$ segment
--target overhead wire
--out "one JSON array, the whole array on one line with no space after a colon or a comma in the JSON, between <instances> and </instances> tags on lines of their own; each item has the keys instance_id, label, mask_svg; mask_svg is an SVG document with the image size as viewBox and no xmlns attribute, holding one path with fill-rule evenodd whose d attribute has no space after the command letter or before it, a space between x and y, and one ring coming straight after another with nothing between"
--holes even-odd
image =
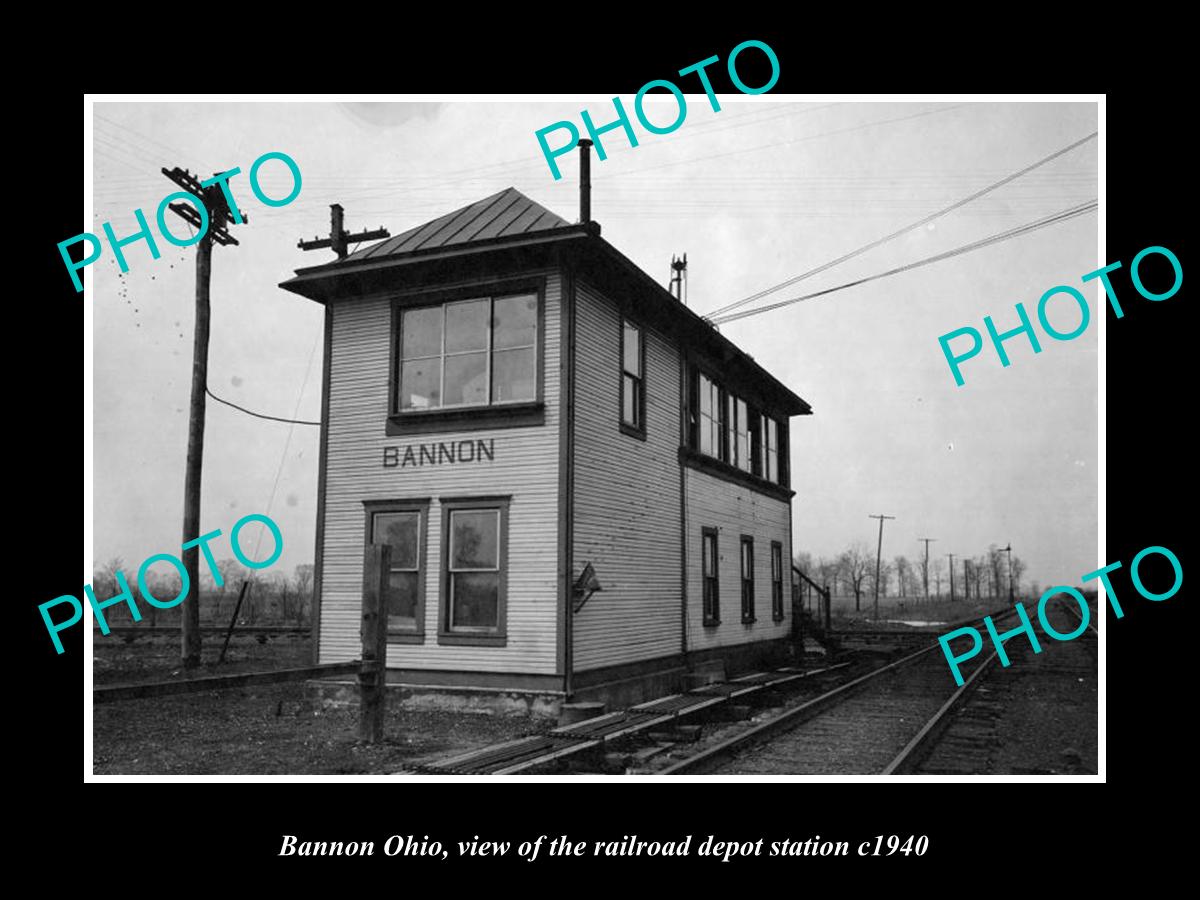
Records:
<instances>
[{"instance_id":1,"label":"overhead wire","mask_svg":"<svg viewBox=\"0 0 1200 900\"><path fill-rule=\"evenodd\" d=\"M948 214L985 195L1058 158L1096 137L1099 132L1094 132L989 185L937 211L837 258L793 277L708 313L705 318L713 319L785 287L789 286L851 259Z\"/></svg>"},{"instance_id":2,"label":"overhead wire","mask_svg":"<svg viewBox=\"0 0 1200 900\"><path fill-rule=\"evenodd\" d=\"M232 402L224 399L214 394L206 384L205 391L207 395L218 402L254 417L266 420L284 423L320 426L322 422L279 417L260 413L247 409Z\"/></svg>"},{"instance_id":3,"label":"overhead wire","mask_svg":"<svg viewBox=\"0 0 1200 900\"><path fill-rule=\"evenodd\" d=\"M710 319L713 325L723 324L777 309L786 306L864 284L940 261L1016 237L1044 227L1082 215L1097 208L1099 202L1094 199L1086 203L1055 213L1043 218L987 237L938 254L879 273L815 292L753 309L734 312Z\"/></svg>"}]
</instances>

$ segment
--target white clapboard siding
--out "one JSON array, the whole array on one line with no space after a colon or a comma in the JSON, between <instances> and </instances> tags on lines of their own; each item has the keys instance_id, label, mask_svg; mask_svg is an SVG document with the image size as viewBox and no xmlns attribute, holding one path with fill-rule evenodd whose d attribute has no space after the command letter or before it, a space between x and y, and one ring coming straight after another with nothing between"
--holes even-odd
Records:
<instances>
[{"instance_id":1,"label":"white clapboard siding","mask_svg":"<svg viewBox=\"0 0 1200 900\"><path fill-rule=\"evenodd\" d=\"M594 594L574 619L574 668L578 671L679 653L682 642L679 445L679 358L674 347L646 328L646 442L620 432L621 318L615 304L581 282L577 288L574 556L575 576L591 561L603 590Z\"/></svg>"},{"instance_id":2,"label":"white clapboard siding","mask_svg":"<svg viewBox=\"0 0 1200 900\"><path fill-rule=\"evenodd\" d=\"M688 642L691 651L789 636L791 628L791 552L789 504L696 470L687 470L686 476L688 544L687 559L688 597ZM718 570L720 625L708 626L703 625L703 587L701 578L703 526L718 528ZM743 624L741 620L741 537L744 533L754 538L755 623ZM778 623L773 621L771 605L771 570L770 545L772 541L782 542L783 564L784 620Z\"/></svg>"},{"instance_id":3,"label":"white clapboard siding","mask_svg":"<svg viewBox=\"0 0 1200 900\"><path fill-rule=\"evenodd\" d=\"M423 644L389 644L388 667L553 674L556 670L560 342L560 280L549 272L546 289L543 366L546 419L542 426L432 434L386 436L389 370L390 312L387 298L334 304L333 312L319 657L322 663L355 659L361 655L360 628L365 522L364 500L432 499L428 517ZM509 513L506 647L444 646L437 644L442 512L438 497L512 495ZM420 467L383 467L383 448L457 442L464 440L494 441L494 460Z\"/></svg>"}]
</instances>

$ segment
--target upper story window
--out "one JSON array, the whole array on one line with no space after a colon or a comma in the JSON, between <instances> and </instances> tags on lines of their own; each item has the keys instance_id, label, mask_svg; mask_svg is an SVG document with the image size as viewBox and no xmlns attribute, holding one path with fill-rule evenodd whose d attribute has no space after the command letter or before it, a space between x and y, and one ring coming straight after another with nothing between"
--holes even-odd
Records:
<instances>
[{"instance_id":1,"label":"upper story window","mask_svg":"<svg viewBox=\"0 0 1200 900\"><path fill-rule=\"evenodd\" d=\"M763 450L762 473L763 477L772 482L782 483L780 465L780 428L778 423L774 418L764 417L764 439L762 443Z\"/></svg>"},{"instance_id":2,"label":"upper story window","mask_svg":"<svg viewBox=\"0 0 1200 900\"><path fill-rule=\"evenodd\" d=\"M727 396L727 414L726 419L729 431L728 442L728 462L747 472L752 471L753 463L751 448L751 430L749 410L745 401L730 393Z\"/></svg>"},{"instance_id":3,"label":"upper story window","mask_svg":"<svg viewBox=\"0 0 1200 900\"><path fill-rule=\"evenodd\" d=\"M787 423L767 415L758 407L731 391L726 390L715 380L700 370L694 370L693 392L690 409L690 446L693 450L761 479L784 487L788 486L787 459Z\"/></svg>"},{"instance_id":4,"label":"upper story window","mask_svg":"<svg viewBox=\"0 0 1200 900\"><path fill-rule=\"evenodd\" d=\"M698 442L700 452L715 458L725 459L723 436L724 428L723 408L720 389L717 384L701 373L699 377L698 420Z\"/></svg>"},{"instance_id":5,"label":"upper story window","mask_svg":"<svg viewBox=\"0 0 1200 900\"><path fill-rule=\"evenodd\" d=\"M537 400L538 340L538 298L536 294L511 295L468 299L402 310L400 323L398 409L402 412L504 404Z\"/></svg>"},{"instance_id":6,"label":"upper story window","mask_svg":"<svg viewBox=\"0 0 1200 900\"><path fill-rule=\"evenodd\" d=\"M645 365L644 334L642 329L627 319L622 319L621 356L622 375L621 388L621 416L622 430L640 437L644 436L645 428L645 393L644 370Z\"/></svg>"}]
</instances>

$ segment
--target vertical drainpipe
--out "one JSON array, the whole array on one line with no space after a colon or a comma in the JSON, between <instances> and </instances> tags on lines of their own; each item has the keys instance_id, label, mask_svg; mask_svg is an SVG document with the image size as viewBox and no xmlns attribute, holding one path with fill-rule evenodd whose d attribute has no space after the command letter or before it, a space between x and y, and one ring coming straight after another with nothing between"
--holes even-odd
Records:
<instances>
[{"instance_id":1,"label":"vertical drainpipe","mask_svg":"<svg viewBox=\"0 0 1200 900\"><path fill-rule=\"evenodd\" d=\"M575 315L576 293L573 261L569 261L563 271L562 311L566 339L561 352L564 356L561 376L564 380L565 409L559 411L565 418L565 446L562 463L565 469L563 480L565 498L562 537L564 548L565 607L564 612L564 702L571 702L573 693L574 642L573 637L574 601L574 574L573 549L575 442Z\"/></svg>"},{"instance_id":2,"label":"vertical drainpipe","mask_svg":"<svg viewBox=\"0 0 1200 900\"><path fill-rule=\"evenodd\" d=\"M560 412L566 417L565 452L564 456L566 497L562 539L565 543L565 583L566 603L564 614L565 643L564 650L564 693L566 702L571 702L574 691L574 636L573 632L574 610L574 570L573 553L575 437L576 287L574 261L570 260L564 271L563 310L565 321L566 341L562 351L565 355L562 376L565 380L566 409ZM580 224L590 224L590 148L593 142L584 138L577 143L580 151Z\"/></svg>"},{"instance_id":3,"label":"vertical drainpipe","mask_svg":"<svg viewBox=\"0 0 1200 900\"><path fill-rule=\"evenodd\" d=\"M688 530L687 507L687 468L680 457L679 463L680 477L681 574L681 650L686 665L688 649ZM688 447L690 439L690 388L687 359L682 347L679 348L680 370L681 447Z\"/></svg>"}]
</instances>

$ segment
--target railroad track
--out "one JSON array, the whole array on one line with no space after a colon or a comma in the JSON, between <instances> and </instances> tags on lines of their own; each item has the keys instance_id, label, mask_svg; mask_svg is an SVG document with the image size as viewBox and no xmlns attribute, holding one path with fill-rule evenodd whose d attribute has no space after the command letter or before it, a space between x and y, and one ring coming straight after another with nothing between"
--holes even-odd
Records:
<instances>
[{"instance_id":1,"label":"railroad track","mask_svg":"<svg viewBox=\"0 0 1200 900\"><path fill-rule=\"evenodd\" d=\"M654 774L714 774L737 775L812 774L903 774L917 772L959 709L964 705L998 657L994 650L971 661L970 673L960 688L956 686L937 642L834 688L802 704L770 718L748 730L667 765ZM1014 615L1011 611L992 617L996 621Z\"/></svg>"},{"instance_id":2,"label":"railroad track","mask_svg":"<svg viewBox=\"0 0 1200 900\"><path fill-rule=\"evenodd\" d=\"M897 669L914 659L934 652L942 659L935 632L901 632L904 637L928 640L928 644L915 654L898 642L839 653L825 667L814 669L785 668L748 675L661 698L570 725L455 756L417 763L411 770L432 774L602 773L650 774L666 766L684 771L706 753L692 751L686 762L677 757L698 742L731 746L762 735L781 722L792 723L796 705L810 711L834 697L848 696L870 676ZM880 652L891 658L908 653L896 663L878 667ZM953 680L943 661L940 679L953 685ZM1012 609L992 613L998 619L1012 613Z\"/></svg>"}]
</instances>

